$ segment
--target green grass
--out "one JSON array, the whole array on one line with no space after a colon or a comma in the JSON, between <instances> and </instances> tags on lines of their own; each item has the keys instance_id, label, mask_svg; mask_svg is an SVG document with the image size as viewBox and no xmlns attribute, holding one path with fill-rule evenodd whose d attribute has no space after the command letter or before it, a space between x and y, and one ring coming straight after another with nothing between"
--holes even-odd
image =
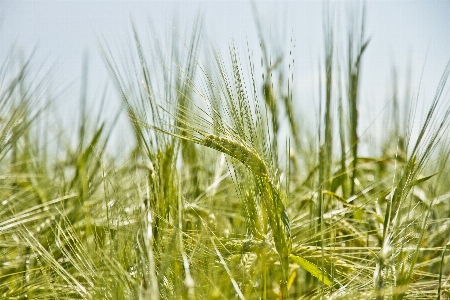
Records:
<instances>
[{"instance_id":1,"label":"green grass","mask_svg":"<svg viewBox=\"0 0 450 300\"><path fill-rule=\"evenodd\" d=\"M370 46L364 31L364 14L362 10L354 14L345 42L338 43L331 15L324 24L325 54L320 87L320 122L316 128L306 126L294 116L314 113L296 111L293 72L294 59L270 49L270 44L261 33L261 58L232 44L226 53L214 48L202 59L200 21L195 22L189 39L177 36L172 40L170 56L164 55L160 44L145 48L133 25L134 44L126 60L118 60L105 44L102 54L131 125L137 146L118 157L111 157L114 145L109 142L117 116L103 119L88 109L86 94L82 92L78 135L73 139L50 126L45 82L36 83L28 60L20 69L9 67L14 55L1 67L0 123L0 299L300 299L309 298L352 299L447 299L450 295L450 269L448 245L450 233L448 174L450 105L445 86L450 70L447 66L417 138L411 139L417 98L411 91L403 109L394 88L392 107L386 114L395 126L385 132L383 143L367 145L380 156L364 157L359 152L361 142L359 89L365 49Z\"/></svg>"}]
</instances>

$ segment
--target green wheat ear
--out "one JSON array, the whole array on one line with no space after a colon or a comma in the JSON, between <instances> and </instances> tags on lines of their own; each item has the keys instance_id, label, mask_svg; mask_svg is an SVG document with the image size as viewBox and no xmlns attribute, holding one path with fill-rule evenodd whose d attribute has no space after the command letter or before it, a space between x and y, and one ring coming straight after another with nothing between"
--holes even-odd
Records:
<instances>
[{"instance_id":1,"label":"green wheat ear","mask_svg":"<svg viewBox=\"0 0 450 300\"><path fill-rule=\"evenodd\" d=\"M292 248L289 220L287 216L285 207L283 203L279 192L270 178L268 169L266 164L256 151L242 144L227 138L220 137L212 134L205 137L200 143L203 145L226 154L242 162L245 166L251 170L252 174L256 177L259 191L263 194L263 202L265 211L269 218L270 227L274 232L274 240L276 248L282 262L283 267L286 271L288 267L287 260Z\"/></svg>"},{"instance_id":2,"label":"green wheat ear","mask_svg":"<svg viewBox=\"0 0 450 300\"><path fill-rule=\"evenodd\" d=\"M238 160L251 170L253 174L264 178L268 178L270 174L266 165L259 155L246 146L227 138L221 137L214 135L208 135L203 139L202 144L207 147L211 148L226 154Z\"/></svg>"},{"instance_id":3,"label":"green wheat ear","mask_svg":"<svg viewBox=\"0 0 450 300\"><path fill-rule=\"evenodd\" d=\"M288 276L289 266L288 258L292 249L292 245L289 220L279 192L270 178L267 166L257 152L242 144L227 138L220 137L212 134L207 136L202 140L201 144L226 154L238 160L251 170L252 174L255 176L259 192L261 193L264 210L268 217L270 226L273 232L275 247L279 256L283 274L283 280L286 282L281 285L284 290L282 293L287 294L286 285Z\"/></svg>"}]
</instances>

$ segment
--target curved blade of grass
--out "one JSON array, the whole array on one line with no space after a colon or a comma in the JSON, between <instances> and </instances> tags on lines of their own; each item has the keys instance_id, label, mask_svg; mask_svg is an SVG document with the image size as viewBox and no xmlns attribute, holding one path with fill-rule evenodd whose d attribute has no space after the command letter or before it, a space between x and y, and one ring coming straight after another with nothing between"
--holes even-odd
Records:
<instances>
[{"instance_id":1,"label":"curved blade of grass","mask_svg":"<svg viewBox=\"0 0 450 300\"><path fill-rule=\"evenodd\" d=\"M313 276L317 278L321 281L328 286L332 286L333 285L333 281L325 271L326 270L322 270L317 266L311 262L299 256L291 254L289 258ZM335 282L337 282L336 279Z\"/></svg>"}]
</instances>

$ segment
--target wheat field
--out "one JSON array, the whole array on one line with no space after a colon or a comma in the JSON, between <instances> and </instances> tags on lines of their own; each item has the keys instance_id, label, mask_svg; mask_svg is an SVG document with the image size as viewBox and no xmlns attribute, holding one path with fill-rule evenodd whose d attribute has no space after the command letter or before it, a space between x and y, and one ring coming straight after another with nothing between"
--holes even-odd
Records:
<instances>
[{"instance_id":1,"label":"wheat field","mask_svg":"<svg viewBox=\"0 0 450 300\"><path fill-rule=\"evenodd\" d=\"M324 24L324 55L320 69L320 118L318 126L309 126L300 120L313 111L297 111L296 81L291 66L295 61L289 54L272 52L269 39L261 33L259 54L231 43L228 49L208 48L207 54L202 54L202 20L198 18L187 37L175 36L170 57L165 55L158 44L144 46L134 23L130 29L134 44L128 48L126 60L115 56L105 40L100 50L116 92L122 100L123 109L119 114L127 116L135 146L119 158L112 155L114 144L109 142L118 116L101 118L83 102L73 136L50 125L46 78L38 82L34 80L33 57L13 69L14 52L1 68L0 120L0 299L448 299L450 295L450 254L447 248L450 236L449 129L450 100L446 84L450 71L450 62L446 67L439 84L416 134L413 129L419 97L412 92L403 101L394 93L385 114L391 125L383 129L382 143L363 145L360 84L365 52L371 43L365 32L365 11L363 7L353 11L355 18L342 39L338 39L331 20ZM372 148L375 156L363 154L362 147ZM108 98L94 99L107 104Z\"/></svg>"}]
</instances>

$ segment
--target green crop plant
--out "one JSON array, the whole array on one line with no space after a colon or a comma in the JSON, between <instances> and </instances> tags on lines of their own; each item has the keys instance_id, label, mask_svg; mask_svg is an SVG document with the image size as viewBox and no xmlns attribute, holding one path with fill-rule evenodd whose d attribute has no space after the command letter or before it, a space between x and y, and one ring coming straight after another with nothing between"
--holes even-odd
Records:
<instances>
[{"instance_id":1,"label":"green crop plant","mask_svg":"<svg viewBox=\"0 0 450 300\"><path fill-rule=\"evenodd\" d=\"M261 54L254 55L250 44L241 51L234 41L226 51L212 47L203 52L202 19L196 20L187 39L175 30L167 46L156 39L147 47L133 22L129 52L119 57L103 41L101 53L124 109L113 116L101 114L108 96L100 97L98 113L90 106L92 96L87 91L88 71L86 62L83 73L79 120L76 128L55 127L52 112L51 81L34 82L33 58L19 64L12 52L0 70L0 299L419 299L446 299L450 292L448 175L450 108L446 85L450 70L450 62L446 67L416 139L412 139L414 117L419 97L408 83L404 101L398 98L397 73L393 72L391 105L385 117L393 123L380 145L370 144L380 155L362 156L362 112L365 108L360 97L361 73L370 39L365 34L365 11L363 5L352 12L343 44L331 10L325 10L323 65L319 66L319 120L316 127L301 122L310 111L297 111L292 48L286 53L273 46L257 18ZM126 114L135 143L128 152L114 154L114 126L121 114Z\"/></svg>"}]
</instances>

